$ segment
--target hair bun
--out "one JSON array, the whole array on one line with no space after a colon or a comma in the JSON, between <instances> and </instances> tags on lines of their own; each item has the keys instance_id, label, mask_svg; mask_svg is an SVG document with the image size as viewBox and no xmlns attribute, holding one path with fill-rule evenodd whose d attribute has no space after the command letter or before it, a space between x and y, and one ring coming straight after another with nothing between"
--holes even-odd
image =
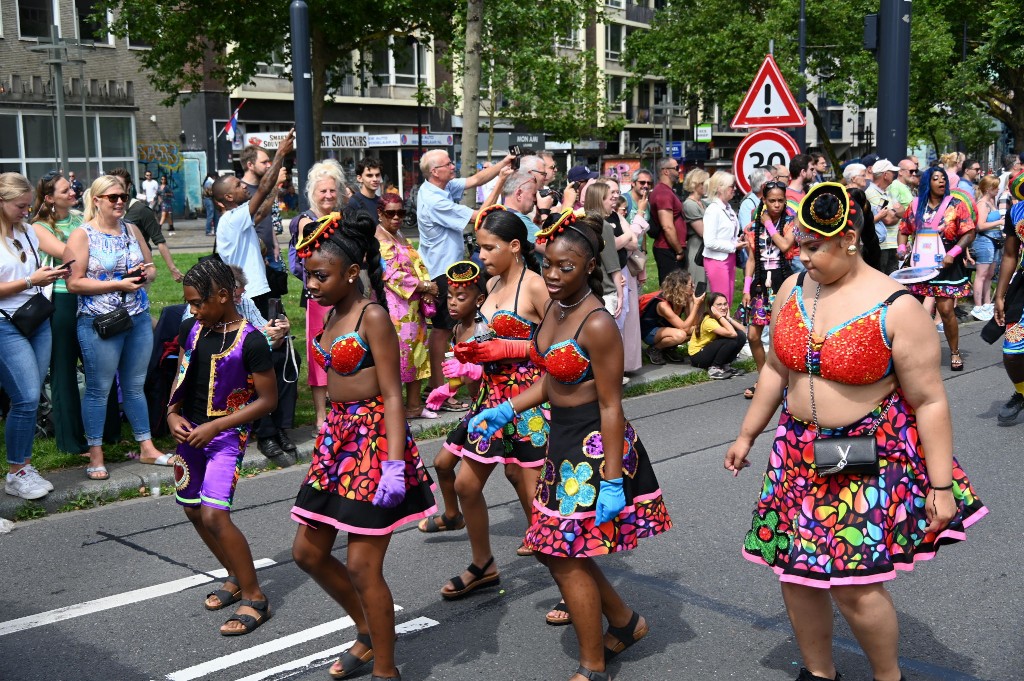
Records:
<instances>
[{"instance_id":1,"label":"hair bun","mask_svg":"<svg viewBox=\"0 0 1024 681\"><path fill-rule=\"evenodd\" d=\"M842 206L838 198L831 194L822 194L814 200L813 205L814 213L826 220L833 218L842 211Z\"/></svg>"}]
</instances>

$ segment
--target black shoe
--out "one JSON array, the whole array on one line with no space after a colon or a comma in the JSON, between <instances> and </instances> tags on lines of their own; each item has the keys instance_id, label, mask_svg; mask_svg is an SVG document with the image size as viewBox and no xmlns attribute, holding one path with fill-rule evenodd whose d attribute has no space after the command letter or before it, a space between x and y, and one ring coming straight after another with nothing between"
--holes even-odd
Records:
<instances>
[{"instance_id":1,"label":"black shoe","mask_svg":"<svg viewBox=\"0 0 1024 681\"><path fill-rule=\"evenodd\" d=\"M834 679L829 679L825 677L820 677L812 674L805 668L801 668L796 681L842 681L842 677L840 673L837 673Z\"/></svg>"},{"instance_id":2,"label":"black shoe","mask_svg":"<svg viewBox=\"0 0 1024 681\"><path fill-rule=\"evenodd\" d=\"M260 453L269 458L275 458L286 453L276 438L271 437L260 439L257 446Z\"/></svg>"},{"instance_id":3,"label":"black shoe","mask_svg":"<svg viewBox=\"0 0 1024 681\"><path fill-rule=\"evenodd\" d=\"M277 439L282 449L293 455L297 452L297 447L290 439L286 433L283 430L279 432Z\"/></svg>"},{"instance_id":4,"label":"black shoe","mask_svg":"<svg viewBox=\"0 0 1024 681\"><path fill-rule=\"evenodd\" d=\"M1024 395L1015 392L1008 402L1000 409L997 418L998 423L1002 425L1012 425L1016 420L1021 411L1024 410Z\"/></svg>"},{"instance_id":5,"label":"black shoe","mask_svg":"<svg viewBox=\"0 0 1024 681\"><path fill-rule=\"evenodd\" d=\"M663 351L662 350L663 357L670 363L675 363L679 364L686 363L689 359L687 354L678 347Z\"/></svg>"}]
</instances>

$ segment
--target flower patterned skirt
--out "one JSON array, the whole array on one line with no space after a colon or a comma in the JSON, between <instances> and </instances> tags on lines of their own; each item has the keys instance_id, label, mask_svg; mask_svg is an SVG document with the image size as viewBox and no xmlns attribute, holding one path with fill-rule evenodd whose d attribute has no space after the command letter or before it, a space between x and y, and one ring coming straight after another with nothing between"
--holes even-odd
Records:
<instances>
[{"instance_id":1,"label":"flower patterned skirt","mask_svg":"<svg viewBox=\"0 0 1024 681\"><path fill-rule=\"evenodd\" d=\"M574 407L551 407L550 443L535 501L532 521L524 543L535 551L557 557L586 557L630 550L636 547L639 539L654 536L670 529L672 522L664 503L661 491L645 448L630 423L625 423L622 470L626 505L616 518L601 525L595 523L596 504L605 461L600 429L600 414L598 402Z\"/></svg>"},{"instance_id":2,"label":"flower patterned skirt","mask_svg":"<svg viewBox=\"0 0 1024 681\"><path fill-rule=\"evenodd\" d=\"M324 424L315 443L312 462L291 512L293 520L314 527L325 525L356 534L379 535L388 534L400 526L432 515L437 509L432 492L433 482L423 464L407 423L405 435L405 471L406 493L404 500L394 508L379 507L372 504L381 475L381 462L388 458L388 441L385 427L383 398L375 398L351 402L333 402Z\"/></svg>"},{"instance_id":3,"label":"flower patterned skirt","mask_svg":"<svg viewBox=\"0 0 1024 681\"><path fill-rule=\"evenodd\" d=\"M955 457L953 463L953 493L958 509L948 526L939 532L924 532L927 522L925 504L930 487L914 412L901 393L882 415L883 405L849 427L821 430L820 438L863 435L881 415L882 421L875 434L879 456L878 476L842 475L818 476L813 459L814 426L794 417L784 405L752 525L745 538L743 556L754 562L771 566L783 581L819 588L874 583L894 579L897 570L911 570L917 560L931 559L942 545L965 540L965 530L987 513Z\"/></svg>"},{"instance_id":4,"label":"flower patterned skirt","mask_svg":"<svg viewBox=\"0 0 1024 681\"><path fill-rule=\"evenodd\" d=\"M482 440L480 435L468 433L468 425L471 418L485 409L495 407L517 395L531 386L541 377L542 371L531 362L526 361L515 364L486 364L478 395L472 407L448 437L445 447L458 456L471 458L482 463L499 464L513 464L528 468L536 468L543 465L549 431L547 404L532 408L519 414L499 432L489 440Z\"/></svg>"}]
</instances>

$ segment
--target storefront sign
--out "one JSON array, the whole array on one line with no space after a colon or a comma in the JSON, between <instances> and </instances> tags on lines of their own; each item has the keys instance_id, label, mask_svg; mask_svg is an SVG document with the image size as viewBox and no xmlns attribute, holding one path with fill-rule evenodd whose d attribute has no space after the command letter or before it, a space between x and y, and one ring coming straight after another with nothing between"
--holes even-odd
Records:
<instances>
[{"instance_id":1,"label":"storefront sign","mask_svg":"<svg viewBox=\"0 0 1024 681\"><path fill-rule=\"evenodd\" d=\"M321 149L362 149L368 146L367 134L363 133L324 132L321 136ZM258 146L268 149L276 149L288 133L284 131L279 132L247 133L244 137L244 144Z\"/></svg>"}]
</instances>

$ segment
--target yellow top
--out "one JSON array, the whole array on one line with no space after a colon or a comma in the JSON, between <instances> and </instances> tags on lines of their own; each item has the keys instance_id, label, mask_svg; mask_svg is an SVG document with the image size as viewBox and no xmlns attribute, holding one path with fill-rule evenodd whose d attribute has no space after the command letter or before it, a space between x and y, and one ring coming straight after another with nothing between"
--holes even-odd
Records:
<instances>
[{"instance_id":1,"label":"yellow top","mask_svg":"<svg viewBox=\"0 0 1024 681\"><path fill-rule=\"evenodd\" d=\"M722 326L712 316L706 315L697 329L695 329L688 345L688 354L692 356L698 353L719 336L713 330Z\"/></svg>"}]
</instances>

